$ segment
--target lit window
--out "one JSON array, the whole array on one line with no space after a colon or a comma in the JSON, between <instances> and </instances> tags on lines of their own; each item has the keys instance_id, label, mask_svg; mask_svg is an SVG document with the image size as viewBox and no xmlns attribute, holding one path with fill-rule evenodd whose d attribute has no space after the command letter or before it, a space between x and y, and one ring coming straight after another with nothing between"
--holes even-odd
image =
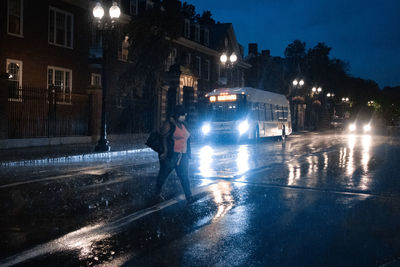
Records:
<instances>
[{"instance_id":1,"label":"lit window","mask_svg":"<svg viewBox=\"0 0 400 267\"><path fill-rule=\"evenodd\" d=\"M22 36L23 34L23 1L21 0L8 0L8 9L7 24L8 32L9 34Z\"/></svg>"},{"instance_id":2,"label":"lit window","mask_svg":"<svg viewBox=\"0 0 400 267\"><path fill-rule=\"evenodd\" d=\"M7 64L6 68L7 72L9 75L9 100L12 101L18 101L22 100L22 93L21 89L22 83L22 61L7 59Z\"/></svg>"},{"instance_id":3,"label":"lit window","mask_svg":"<svg viewBox=\"0 0 400 267\"><path fill-rule=\"evenodd\" d=\"M101 74L93 73L91 75L91 85L95 87L101 87Z\"/></svg>"},{"instance_id":4,"label":"lit window","mask_svg":"<svg viewBox=\"0 0 400 267\"><path fill-rule=\"evenodd\" d=\"M65 47L72 48L73 40L73 15L69 13L63 11L52 7L50 7L49 12L49 43Z\"/></svg>"},{"instance_id":5,"label":"lit window","mask_svg":"<svg viewBox=\"0 0 400 267\"><path fill-rule=\"evenodd\" d=\"M58 103L71 103L71 99L72 95L71 96L72 86L72 70L56 67L48 67L48 88L52 87L54 86L56 90L56 98Z\"/></svg>"}]
</instances>

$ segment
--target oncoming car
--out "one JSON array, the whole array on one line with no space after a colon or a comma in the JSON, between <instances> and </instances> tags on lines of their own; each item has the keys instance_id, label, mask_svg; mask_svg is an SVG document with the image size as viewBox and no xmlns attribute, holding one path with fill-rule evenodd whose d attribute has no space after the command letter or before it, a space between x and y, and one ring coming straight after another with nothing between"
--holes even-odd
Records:
<instances>
[{"instance_id":1,"label":"oncoming car","mask_svg":"<svg viewBox=\"0 0 400 267\"><path fill-rule=\"evenodd\" d=\"M352 121L354 122L350 122L347 127L347 131L350 133L359 134L370 134L372 131L372 125L370 121Z\"/></svg>"}]
</instances>

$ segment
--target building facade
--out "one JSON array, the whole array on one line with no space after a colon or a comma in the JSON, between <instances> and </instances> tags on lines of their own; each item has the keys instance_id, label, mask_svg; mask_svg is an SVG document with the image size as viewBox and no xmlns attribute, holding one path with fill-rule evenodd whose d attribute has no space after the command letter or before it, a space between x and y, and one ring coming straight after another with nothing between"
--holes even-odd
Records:
<instances>
[{"instance_id":1,"label":"building facade","mask_svg":"<svg viewBox=\"0 0 400 267\"><path fill-rule=\"evenodd\" d=\"M147 91L135 86L121 90L121 80L135 73L129 73L131 61L130 54L135 48L126 27L134 17L153 8L160 8L160 2L149 0L123 0L117 1L121 9L118 25L111 33L110 40L106 41L97 21L93 19L92 10L97 1L71 0L47 0L39 1L17 0L5 0L0 2L0 73L4 74L0 86L2 98L1 121L2 129L1 138L17 138L71 136L92 136L94 142L99 134L102 105L102 89L107 86L106 104L108 131L113 134L147 132L160 126L161 122L171 113L174 106L178 104L185 105L190 115L188 120L195 125L201 114L205 99L205 94L216 88L244 86L244 70L251 66L243 61L243 47L239 45L236 39L232 24L210 23L201 23L195 18L180 16L181 34L171 42L171 50L165 64L165 74L161 85L155 85ZM220 59L222 53L235 53L238 59L233 65L221 64ZM107 43L107 62L103 57L103 49ZM105 5L111 6L111 1L105 1Z\"/></svg>"},{"instance_id":2,"label":"building facade","mask_svg":"<svg viewBox=\"0 0 400 267\"><path fill-rule=\"evenodd\" d=\"M0 2L0 73L8 73L8 79L1 89L7 97L8 107L8 138L45 137L57 135L89 135L91 130L89 124L91 120L88 110L89 100L87 93L88 77L88 61L89 49L88 28L81 25L88 25L88 10L86 1L51 1L4 0ZM58 121L53 113L57 107Z\"/></svg>"}]
</instances>

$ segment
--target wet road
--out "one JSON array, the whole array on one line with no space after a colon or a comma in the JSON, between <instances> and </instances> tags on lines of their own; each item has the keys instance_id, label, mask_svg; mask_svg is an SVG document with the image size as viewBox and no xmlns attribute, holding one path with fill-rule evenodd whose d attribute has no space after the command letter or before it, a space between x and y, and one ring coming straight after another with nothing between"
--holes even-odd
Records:
<instances>
[{"instance_id":1,"label":"wet road","mask_svg":"<svg viewBox=\"0 0 400 267\"><path fill-rule=\"evenodd\" d=\"M166 201L155 205L151 200L158 165L156 155L149 150L106 158L99 157L86 160L74 160L19 166L0 166L0 206L3 215L0 219L0 266L55 266L88 266L92 265L111 266L363 266L400 266L400 139L378 136L352 136L337 134L310 133L291 137L284 143L274 140L265 140L257 144L196 144L191 165L191 184L197 200L191 204L185 203L177 177L171 175L163 191Z\"/></svg>"}]
</instances>

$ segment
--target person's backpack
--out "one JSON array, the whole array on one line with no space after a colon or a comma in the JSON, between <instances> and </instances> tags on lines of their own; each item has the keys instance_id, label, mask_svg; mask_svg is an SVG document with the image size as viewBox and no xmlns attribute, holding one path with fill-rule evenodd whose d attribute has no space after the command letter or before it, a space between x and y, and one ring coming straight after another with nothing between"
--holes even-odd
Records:
<instances>
[{"instance_id":1,"label":"person's backpack","mask_svg":"<svg viewBox=\"0 0 400 267\"><path fill-rule=\"evenodd\" d=\"M157 131L152 131L149 136L145 144L153 150L158 153L161 153L163 149L162 140L161 134Z\"/></svg>"}]
</instances>

